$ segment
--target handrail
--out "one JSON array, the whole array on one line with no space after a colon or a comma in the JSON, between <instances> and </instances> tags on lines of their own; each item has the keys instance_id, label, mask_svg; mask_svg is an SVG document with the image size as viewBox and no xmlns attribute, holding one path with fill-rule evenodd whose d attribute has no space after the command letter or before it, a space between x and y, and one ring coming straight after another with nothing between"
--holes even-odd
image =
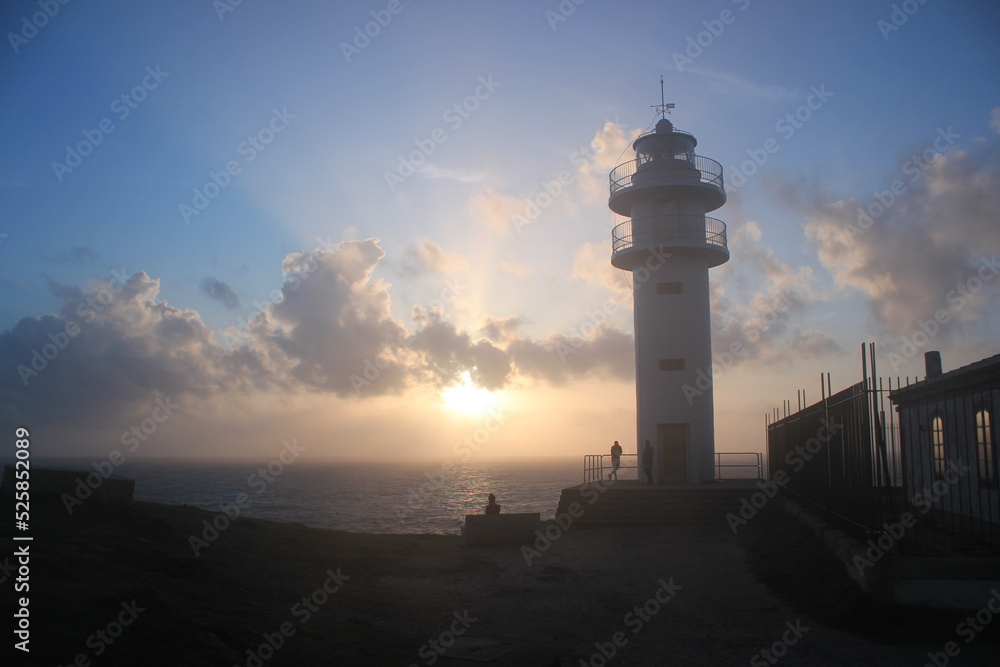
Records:
<instances>
[{"instance_id":1,"label":"handrail","mask_svg":"<svg viewBox=\"0 0 1000 667\"><path fill-rule=\"evenodd\" d=\"M584 484L589 483L599 479L604 479L605 475L604 471L605 467L610 471L612 468L610 461L605 466L604 459L606 458L611 459L611 454L604 454L600 455L585 455L584 468ZM636 465L620 465L618 470L627 469L638 469L638 465L637 454L623 454L619 457L622 459L631 458L636 458Z\"/></svg>"},{"instance_id":2,"label":"handrail","mask_svg":"<svg viewBox=\"0 0 1000 667\"><path fill-rule=\"evenodd\" d=\"M704 243L727 248L727 229L725 223L713 217L696 215L664 215L639 218L627 220L615 226L612 230L612 252L615 253L632 247L635 243L658 242L663 243L686 242ZM652 226L637 234L633 234L633 222L638 222L642 226ZM694 228L684 229L685 222L694 223ZM704 229L697 228L704 219Z\"/></svg>"},{"instance_id":3,"label":"handrail","mask_svg":"<svg viewBox=\"0 0 1000 667\"><path fill-rule=\"evenodd\" d=\"M722 468L746 468L756 470L756 479L764 479L763 472L762 454L758 452L716 452L715 457L716 479L749 479L746 477L723 477ZM737 456L752 456L754 463L738 463L726 464L722 463L722 457L726 457Z\"/></svg>"},{"instance_id":4,"label":"handrail","mask_svg":"<svg viewBox=\"0 0 1000 667\"><path fill-rule=\"evenodd\" d=\"M758 452L715 452L715 459L716 479L751 479L747 477L723 477L722 468L743 468L756 470L756 479L763 479L763 461L762 454ZM612 467L610 461L606 464L603 460L612 458L610 454L584 455L584 484L605 478L605 470L611 471ZM628 469L638 469L638 454L622 454L621 457L623 465L619 465L619 470ZM753 456L753 463L722 463L722 457L734 457L737 456ZM624 459L631 458L635 459L636 465L624 465Z\"/></svg>"},{"instance_id":5,"label":"handrail","mask_svg":"<svg viewBox=\"0 0 1000 667\"><path fill-rule=\"evenodd\" d=\"M720 190L724 188L722 166L716 161L703 156L691 154L677 154L670 160L665 160L662 165L654 161L644 161L640 170L639 160L635 159L617 166L609 173L610 187L610 195L614 196L617 191L625 188L644 185L644 181L632 178L638 173L650 177L686 177L689 171L696 170L699 175L699 182L717 186Z\"/></svg>"}]
</instances>

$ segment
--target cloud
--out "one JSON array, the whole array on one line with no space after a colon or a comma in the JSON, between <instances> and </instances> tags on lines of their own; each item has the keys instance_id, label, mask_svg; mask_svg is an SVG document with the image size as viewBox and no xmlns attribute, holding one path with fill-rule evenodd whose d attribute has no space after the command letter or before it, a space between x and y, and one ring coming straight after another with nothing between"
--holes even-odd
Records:
<instances>
[{"instance_id":1,"label":"cloud","mask_svg":"<svg viewBox=\"0 0 1000 667\"><path fill-rule=\"evenodd\" d=\"M209 276L202 279L199 285L202 291L210 297L221 302L228 308L233 309L237 308L241 305L241 301L238 295L228 284L213 277Z\"/></svg>"},{"instance_id":2,"label":"cloud","mask_svg":"<svg viewBox=\"0 0 1000 667\"><path fill-rule=\"evenodd\" d=\"M729 72L719 72L714 70L698 67L690 67L685 70L708 79L713 90L718 93L751 101L755 103L762 101L777 102L789 102L799 99L800 91L773 84L760 84L751 80L739 77Z\"/></svg>"},{"instance_id":3,"label":"cloud","mask_svg":"<svg viewBox=\"0 0 1000 667\"><path fill-rule=\"evenodd\" d=\"M581 198L586 203L606 202L609 172L619 163L633 158L625 155L633 140L641 133L639 129L627 131L614 121L609 121L596 131L588 143L567 154L564 163L553 165L551 172L520 198L500 193L490 186L472 195L467 207L471 218L499 234L507 234L512 227L518 227L517 232L536 222L541 215L552 213L554 207L563 211L574 212Z\"/></svg>"},{"instance_id":4,"label":"cloud","mask_svg":"<svg viewBox=\"0 0 1000 667\"><path fill-rule=\"evenodd\" d=\"M522 322L520 318L516 316L509 316L505 318L498 318L486 315L480 328L480 334L485 337L495 342L503 343L515 340L519 337L518 330Z\"/></svg>"},{"instance_id":5,"label":"cloud","mask_svg":"<svg viewBox=\"0 0 1000 667\"><path fill-rule=\"evenodd\" d=\"M559 333L551 334L543 340L515 339L508 344L508 350L518 372L522 375L556 385L561 385L573 380L595 376L608 377L624 381L634 380L634 341L632 336L607 326L603 323L597 323L591 335L576 334L569 336Z\"/></svg>"},{"instance_id":6,"label":"cloud","mask_svg":"<svg viewBox=\"0 0 1000 667\"><path fill-rule=\"evenodd\" d=\"M515 216L524 215L528 201L498 193L491 187L487 187L472 196L468 204L468 211L472 219L501 235L507 234L511 229Z\"/></svg>"},{"instance_id":7,"label":"cloud","mask_svg":"<svg viewBox=\"0 0 1000 667\"><path fill-rule=\"evenodd\" d=\"M407 348L417 355L417 370L431 385L439 388L456 384L463 371L470 371L472 381L478 386L492 390L503 388L512 370L508 354L486 339L473 340L468 333L460 331L455 324L446 321L440 309L426 310L416 306L413 314L420 328L407 340Z\"/></svg>"},{"instance_id":8,"label":"cloud","mask_svg":"<svg viewBox=\"0 0 1000 667\"><path fill-rule=\"evenodd\" d=\"M763 243L764 235L758 223L751 221L729 229L729 246L733 257L739 259L715 269L711 288L713 347L715 353L739 351L735 356L736 361L767 365L787 365L797 361L825 356L841 351L838 343L827 334L805 324L815 312L814 307L827 301L829 296L816 288L816 279L811 268L807 266L794 267L779 259L771 248Z\"/></svg>"},{"instance_id":9,"label":"cloud","mask_svg":"<svg viewBox=\"0 0 1000 667\"><path fill-rule=\"evenodd\" d=\"M244 330L211 331L195 311L176 308L159 298L160 283L143 272L95 282L86 289L49 282L62 304L57 314L24 318L11 330L0 332L0 368L10 369L0 377L0 421L5 427L20 423L58 425L86 432L113 430L148 415L152 400L168 398L192 413L221 411L243 402L321 393L350 400L422 389L436 391L453 384L467 370L475 384L495 391L523 378L559 384L575 378L608 376L623 379L631 376L632 337L603 325L572 335L555 334L536 341L521 335L518 318L487 317L476 333L462 330L438 309L414 309L411 328L391 316L389 284L372 275L385 254L375 238L290 255L283 260L284 279L278 296L264 305ZM428 242L423 260L438 268L449 265L449 256Z\"/></svg>"},{"instance_id":10,"label":"cloud","mask_svg":"<svg viewBox=\"0 0 1000 667\"><path fill-rule=\"evenodd\" d=\"M897 180L876 189L877 194L867 201L852 199L824 203L822 195L813 194L804 206L807 218L806 235L817 251L820 260L840 286L863 293L876 327L895 336L911 334L919 322L940 314L952 322L941 330L946 338L987 323L1000 287L992 268L993 250L1000 247L1000 227L997 223L997 212L1000 208L1000 146L996 137L975 140L965 148L934 146L935 136L927 148L934 157L926 162L923 172L911 161L904 162Z\"/></svg>"},{"instance_id":11,"label":"cloud","mask_svg":"<svg viewBox=\"0 0 1000 667\"><path fill-rule=\"evenodd\" d=\"M608 174L619 164L634 159L635 155L629 151L634 140L642 133L641 129L626 130L615 121L607 121L594 135L587 150L574 155L573 161L577 166L577 176L581 193L586 203L606 203L608 194Z\"/></svg>"},{"instance_id":12,"label":"cloud","mask_svg":"<svg viewBox=\"0 0 1000 667\"><path fill-rule=\"evenodd\" d=\"M280 299L270 305L263 320L252 327L252 335L276 355L284 355L289 375L306 388L350 395L356 390L356 382L351 378L363 373L366 362L380 365L380 381L375 387L376 393L400 391L406 384L406 373L393 352L394 344L407 334L404 327L390 315L389 284L372 278L372 272L384 253L375 238L362 241L344 241L334 251L322 250L288 255L284 262L285 281Z\"/></svg>"},{"instance_id":13,"label":"cloud","mask_svg":"<svg viewBox=\"0 0 1000 667\"><path fill-rule=\"evenodd\" d=\"M415 246L408 246L404 249L402 259L400 263L400 274L409 277L414 277L428 272L449 274L471 270L471 266L467 259L457 253L448 253L437 244L429 239L425 238L418 241Z\"/></svg>"},{"instance_id":14,"label":"cloud","mask_svg":"<svg viewBox=\"0 0 1000 667\"><path fill-rule=\"evenodd\" d=\"M630 287L631 276L611 265L610 260L610 246L605 243L585 243L576 249L571 277L582 280L590 284L607 289L615 295L615 300L621 304L631 304L632 298Z\"/></svg>"},{"instance_id":15,"label":"cloud","mask_svg":"<svg viewBox=\"0 0 1000 667\"><path fill-rule=\"evenodd\" d=\"M482 181L484 176L482 172L474 172L455 170L438 167L430 163L425 163L416 171L423 176L432 179L444 179L453 180L464 183L474 183Z\"/></svg>"},{"instance_id":16,"label":"cloud","mask_svg":"<svg viewBox=\"0 0 1000 667\"><path fill-rule=\"evenodd\" d=\"M94 425L101 422L121 423L130 415L147 408L151 400L160 397L208 399L222 392L237 388L265 389L275 386L276 379L264 355L250 345L232 351L214 344L211 332L194 311L177 309L158 299L159 282L140 272L123 281L96 281L89 290L52 284L53 291L64 301L58 314L23 318L13 329L0 333L0 367L8 369L0 378L3 419L32 424L40 423Z\"/></svg>"}]
</instances>

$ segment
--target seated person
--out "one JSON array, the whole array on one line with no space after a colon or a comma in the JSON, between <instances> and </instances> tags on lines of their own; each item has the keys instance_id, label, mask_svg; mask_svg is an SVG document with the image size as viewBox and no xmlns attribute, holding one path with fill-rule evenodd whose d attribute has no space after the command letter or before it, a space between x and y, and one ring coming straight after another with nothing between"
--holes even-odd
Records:
<instances>
[{"instance_id":1,"label":"seated person","mask_svg":"<svg viewBox=\"0 0 1000 667\"><path fill-rule=\"evenodd\" d=\"M495 495L491 492L488 497L488 503L485 509L485 514L499 514L501 507L500 505L496 503Z\"/></svg>"}]
</instances>

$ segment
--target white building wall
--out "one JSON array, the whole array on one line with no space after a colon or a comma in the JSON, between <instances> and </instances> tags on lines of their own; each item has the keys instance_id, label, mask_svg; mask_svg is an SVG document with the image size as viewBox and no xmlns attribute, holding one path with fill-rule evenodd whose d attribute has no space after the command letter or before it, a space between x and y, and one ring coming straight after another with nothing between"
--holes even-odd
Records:
<instances>
[{"instance_id":1,"label":"white building wall","mask_svg":"<svg viewBox=\"0 0 1000 667\"><path fill-rule=\"evenodd\" d=\"M714 480L714 410L712 392L706 391L697 396L685 396L684 387L698 388L699 371L711 377L712 352L711 341L711 317L709 307L709 272L704 259L696 255L676 253L662 261L652 256L649 264L656 269L646 272L637 267L634 273L634 327L636 342L636 375L638 406L637 425L639 443L650 440L658 456L653 470L661 470L658 442L658 424L690 424L687 452L687 479L693 482ZM683 360L683 370L661 370L660 361ZM680 285L680 293L660 293L658 283ZM640 283L639 278L647 275L647 279Z\"/></svg>"}]
</instances>

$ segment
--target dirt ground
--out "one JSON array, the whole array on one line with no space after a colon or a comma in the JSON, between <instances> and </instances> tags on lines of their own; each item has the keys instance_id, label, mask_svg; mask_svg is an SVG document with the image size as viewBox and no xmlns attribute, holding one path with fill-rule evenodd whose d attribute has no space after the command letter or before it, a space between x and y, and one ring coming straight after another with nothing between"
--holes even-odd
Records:
<instances>
[{"instance_id":1,"label":"dirt ground","mask_svg":"<svg viewBox=\"0 0 1000 667\"><path fill-rule=\"evenodd\" d=\"M572 528L527 559L518 545L464 547L457 536L355 534L242 518L213 537L204 527L215 515L192 508L136 503L122 510L80 510L70 518L60 506L40 507L34 502L30 569L31 652L4 664L57 665L437 665L442 667L624 665L924 665L951 640L961 648L949 665L996 665L1000 654L999 621L967 643L954 631L967 613L880 608L859 595L836 560L807 531L779 513L761 515L733 536L726 526L674 525L656 527ZM6 528L0 564L10 566L14 545ZM195 556L191 535L205 540ZM4 572L5 599L14 576Z\"/></svg>"}]
</instances>

